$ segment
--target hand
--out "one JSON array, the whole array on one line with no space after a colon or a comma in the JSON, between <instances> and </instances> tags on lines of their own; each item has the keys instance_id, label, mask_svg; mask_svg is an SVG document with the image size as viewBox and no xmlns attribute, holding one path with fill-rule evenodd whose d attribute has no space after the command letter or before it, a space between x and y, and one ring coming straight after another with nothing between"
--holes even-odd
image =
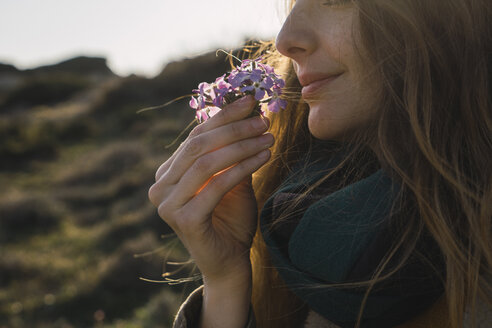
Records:
<instances>
[{"instance_id":1,"label":"hand","mask_svg":"<svg viewBox=\"0 0 492 328\"><path fill-rule=\"evenodd\" d=\"M247 118L254 108L255 100L249 95L227 106L217 114L195 128L177 150L156 172L156 182L149 190L149 198L158 209L159 215L176 233L190 253L207 283L212 284L237 277L238 281L251 275L250 269L249 251L256 228L257 206L251 184L251 174L267 162L270 157L269 147L274 143L273 136L265 132L268 128L268 120L261 117Z\"/></svg>"}]
</instances>

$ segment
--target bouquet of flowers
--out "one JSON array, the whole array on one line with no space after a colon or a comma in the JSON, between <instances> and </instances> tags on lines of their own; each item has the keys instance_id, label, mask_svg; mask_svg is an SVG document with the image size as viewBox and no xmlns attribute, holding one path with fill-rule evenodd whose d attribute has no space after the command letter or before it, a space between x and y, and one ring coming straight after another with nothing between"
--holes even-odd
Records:
<instances>
[{"instance_id":1,"label":"bouquet of flowers","mask_svg":"<svg viewBox=\"0 0 492 328\"><path fill-rule=\"evenodd\" d=\"M262 56L253 60L246 59L242 61L240 65L230 72L219 77L212 83L203 82L199 84L198 89L193 90L193 95L189 103L190 107L196 111L196 117L199 123L203 122L217 113L226 105L231 103L238 99L247 95L253 95L257 101L256 113L262 115L264 114L259 104L268 103L267 107L270 112L277 112L287 106L286 100L280 98L285 82L276 74L271 66L262 63Z\"/></svg>"}]
</instances>

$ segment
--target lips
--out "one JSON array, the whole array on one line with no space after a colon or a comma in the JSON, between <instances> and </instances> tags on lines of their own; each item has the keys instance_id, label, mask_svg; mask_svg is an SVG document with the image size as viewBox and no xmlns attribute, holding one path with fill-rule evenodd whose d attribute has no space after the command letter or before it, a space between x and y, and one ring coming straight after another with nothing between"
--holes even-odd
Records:
<instances>
[{"instance_id":1,"label":"lips","mask_svg":"<svg viewBox=\"0 0 492 328\"><path fill-rule=\"evenodd\" d=\"M302 90L302 94L304 98L308 98L316 93L320 89L325 86L329 84L343 73L338 73L336 74L309 74L299 75L299 80L302 86L303 86Z\"/></svg>"}]
</instances>

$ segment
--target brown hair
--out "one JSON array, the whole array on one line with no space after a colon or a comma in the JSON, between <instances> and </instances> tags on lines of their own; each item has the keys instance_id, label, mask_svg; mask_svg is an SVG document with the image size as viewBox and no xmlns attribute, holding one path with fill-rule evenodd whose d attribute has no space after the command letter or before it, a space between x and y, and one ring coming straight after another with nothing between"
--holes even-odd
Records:
<instances>
[{"instance_id":1,"label":"brown hair","mask_svg":"<svg viewBox=\"0 0 492 328\"><path fill-rule=\"evenodd\" d=\"M465 310L469 308L474 319L476 300L479 296L488 306L492 306L491 280L492 272L492 169L492 89L491 85L492 65L492 3L488 0L453 0L439 1L417 0L361 0L354 3L358 9L361 43L357 45L364 54L363 60L374 69L381 86L377 106L378 114L370 129L362 131L354 141L362 146L361 140L372 140L376 145L378 161L401 182L403 202L414 205L415 216L408 212L413 219L401 224L400 240L382 261L372 280L360 283L369 286L367 294L375 282L388 277L404 264L421 234L428 231L439 247L445 259L445 294L451 328L462 326ZM271 117L271 131L276 138L271 162L254 175L254 185L260 207L276 189L291 167L309 147L312 140L307 127L307 107L298 97L300 86L289 60L280 56L275 50L273 43L265 43L259 52L270 52L270 62L285 74L289 103L287 109ZM259 327L297 327L301 325L303 305L285 287L271 263L259 230L253 244L251 255L253 266L253 303ZM405 254L394 269L383 275L383 270L398 248L403 248Z\"/></svg>"}]
</instances>

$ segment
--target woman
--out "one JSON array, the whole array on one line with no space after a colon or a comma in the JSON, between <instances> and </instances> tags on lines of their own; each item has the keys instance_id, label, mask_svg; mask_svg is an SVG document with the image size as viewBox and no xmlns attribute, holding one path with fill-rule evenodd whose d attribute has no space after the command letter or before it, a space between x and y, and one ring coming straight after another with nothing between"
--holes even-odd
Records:
<instances>
[{"instance_id":1,"label":"woman","mask_svg":"<svg viewBox=\"0 0 492 328\"><path fill-rule=\"evenodd\" d=\"M492 107L491 103L492 3L488 0L347 0L299 0L291 3L291 12L277 38L276 47L279 53L269 59L285 72L290 99L287 109L266 119L248 117L255 103L250 97L240 99L194 129L172 157L159 168L149 196L162 218L175 230L203 275L203 286L192 294L179 312L176 327L246 327L296 327L489 327L492 323L491 271L492 267L491 227L492 209Z\"/></svg>"}]
</instances>

